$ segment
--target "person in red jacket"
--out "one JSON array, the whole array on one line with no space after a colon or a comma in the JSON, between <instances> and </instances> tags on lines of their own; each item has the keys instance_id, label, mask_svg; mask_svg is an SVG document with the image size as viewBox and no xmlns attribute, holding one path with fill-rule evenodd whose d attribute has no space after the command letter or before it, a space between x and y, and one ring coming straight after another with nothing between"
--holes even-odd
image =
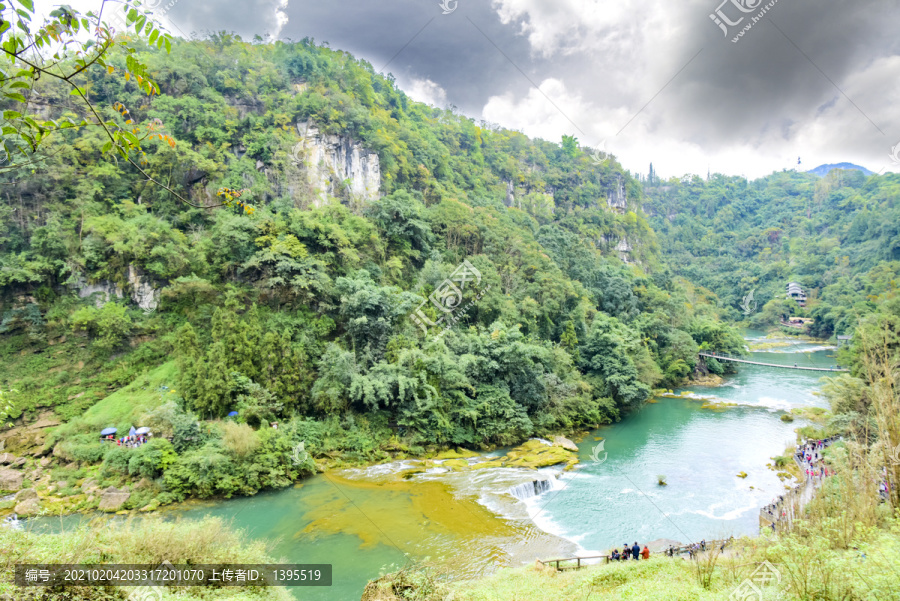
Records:
<instances>
[{"instance_id":1,"label":"person in red jacket","mask_svg":"<svg viewBox=\"0 0 900 601\"><path fill-rule=\"evenodd\" d=\"M644 549L641 551L641 556L643 560L645 560L649 559L650 553L649 549L646 545L642 548Z\"/></svg>"}]
</instances>

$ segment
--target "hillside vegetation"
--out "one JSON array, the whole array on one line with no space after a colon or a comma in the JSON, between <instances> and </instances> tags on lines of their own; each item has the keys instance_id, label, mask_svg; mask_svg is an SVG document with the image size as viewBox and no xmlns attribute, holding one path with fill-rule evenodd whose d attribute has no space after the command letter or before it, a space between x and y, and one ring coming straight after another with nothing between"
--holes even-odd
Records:
<instances>
[{"instance_id":1,"label":"hillside vegetation","mask_svg":"<svg viewBox=\"0 0 900 601\"><path fill-rule=\"evenodd\" d=\"M664 258L676 273L715 292L733 320L743 319L741 301L753 290L755 304L750 320L753 325L774 325L789 315L814 318L808 333L826 338L836 334L850 335L862 317L874 311L882 300L893 297L898 287L897 275L900 267L900 175L865 176L862 172L836 169L821 178L806 173L782 172L752 181L715 174L706 181L697 176L667 181L652 180L645 182L646 201L643 205L660 240ZM798 282L809 297L805 309L785 298L787 283Z\"/></svg>"},{"instance_id":2,"label":"hillside vegetation","mask_svg":"<svg viewBox=\"0 0 900 601\"><path fill-rule=\"evenodd\" d=\"M17 429L3 435L11 453L49 455L65 464L51 479L122 486L141 477L152 483L125 508L200 496L228 496L283 486L325 464L381 460L447 446L486 448L615 421L647 399L653 386L671 386L694 374L699 346L741 353L741 337L719 322L709 294L671 276L641 212L642 189L611 156L593 157L572 138L550 143L412 101L367 63L309 41L254 45L220 33L204 41L176 41L170 54L144 47L141 55L164 92L149 99L128 79L90 71L85 85L94 104L118 119L117 101L138 124L153 120L176 140L146 142L146 172L198 205L219 204L213 190L232 189L250 208L194 208L101 153L104 138L92 129L58 131L46 141L40 164L29 173L10 172L0 194L0 372L7 422L24 426L41 416L66 422L36 434ZM301 122L378 153L382 193L369 199L353 193L350 183L315 190L309 165L295 160ZM98 442L98 429L113 425L123 435L131 425L153 427L155 441L131 452ZM33 98L51 114L77 108L58 82L40 80ZM411 314L436 322L448 308L463 306L444 336L409 319ZM445 280L462 264L471 276L457 297ZM30 458L26 484L51 484ZM291 449L304 442L304 461L291 461ZM158 293L158 306L135 304Z\"/></svg>"}]
</instances>

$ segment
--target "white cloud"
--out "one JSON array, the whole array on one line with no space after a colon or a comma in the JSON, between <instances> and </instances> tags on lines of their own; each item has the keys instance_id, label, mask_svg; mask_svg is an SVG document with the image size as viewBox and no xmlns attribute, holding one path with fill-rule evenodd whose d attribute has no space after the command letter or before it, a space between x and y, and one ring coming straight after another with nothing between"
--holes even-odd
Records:
<instances>
[{"instance_id":1,"label":"white cloud","mask_svg":"<svg viewBox=\"0 0 900 601\"><path fill-rule=\"evenodd\" d=\"M883 168L900 170L887 156L900 139L900 115L890 101L900 96L900 56L882 55L891 47L873 43L867 54L845 48L831 54L821 35L790 27L803 19L802 6L777 5L771 14L791 36L791 43L772 25L758 26L738 45L725 42L708 16L718 3L714 0L690 0L676 4L659 0L626 0L602 3L589 0L493 0L492 4L502 23L517 28L538 60L551 61L553 76L539 77L541 90L561 108L559 112L534 88L516 96L509 92L491 97L483 107L484 118L553 141L573 132L587 145L596 145L606 138L611 152L629 169L646 173L650 161L663 177L715 172L756 177L785 169L808 170L820 164L849 161L876 171ZM873 22L860 22L847 35L877 39L885 34ZM795 43L815 59L816 65L796 50ZM842 94L819 71L820 66L846 95ZM697 51L701 54L667 85ZM579 135L561 112L570 118L585 135Z\"/></svg>"},{"instance_id":2,"label":"white cloud","mask_svg":"<svg viewBox=\"0 0 900 601\"><path fill-rule=\"evenodd\" d=\"M527 36L533 49L546 57L558 53L569 53L593 50L616 52L616 47L640 34L642 30L655 29L650 22L658 22L663 14L668 18L676 18L671 4L656 0L649 3L644 0L623 0L601 3L594 0L555 0L551 3L544 0L493 0L493 5L503 24L517 23L521 29L521 33Z\"/></svg>"},{"instance_id":3,"label":"white cloud","mask_svg":"<svg viewBox=\"0 0 900 601\"><path fill-rule=\"evenodd\" d=\"M447 107L447 94L445 90L435 82L429 79L413 79L410 84L402 87L408 96L414 100L441 108Z\"/></svg>"},{"instance_id":4,"label":"white cloud","mask_svg":"<svg viewBox=\"0 0 900 601\"><path fill-rule=\"evenodd\" d=\"M557 79L547 79L540 84L540 92L532 87L524 98L516 98L511 93L491 97L484 108L483 119L520 131L527 135L559 143L563 134L576 136L582 146L612 153L627 168L636 172L646 173L650 162L662 159L667 165L666 174L677 175L696 171L696 165L706 165L708 159L697 144L670 139L663 140L655 139L643 128L636 125L630 135L616 136L617 132L630 116L626 107L603 107L568 90L564 82ZM644 141L653 139L652 148Z\"/></svg>"}]
</instances>

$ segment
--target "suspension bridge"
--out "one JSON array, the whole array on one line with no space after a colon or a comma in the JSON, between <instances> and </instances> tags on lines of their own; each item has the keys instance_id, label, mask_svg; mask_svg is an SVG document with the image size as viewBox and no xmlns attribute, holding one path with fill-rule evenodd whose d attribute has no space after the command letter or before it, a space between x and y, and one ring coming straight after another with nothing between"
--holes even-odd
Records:
<instances>
[{"instance_id":1,"label":"suspension bridge","mask_svg":"<svg viewBox=\"0 0 900 601\"><path fill-rule=\"evenodd\" d=\"M740 358L721 353L706 351L702 351L697 355L704 357L714 358L718 360L729 361L739 363L779 368L811 371L839 373L840 372L849 372L849 370L838 367L808 367L795 365L778 364L759 362Z\"/></svg>"}]
</instances>

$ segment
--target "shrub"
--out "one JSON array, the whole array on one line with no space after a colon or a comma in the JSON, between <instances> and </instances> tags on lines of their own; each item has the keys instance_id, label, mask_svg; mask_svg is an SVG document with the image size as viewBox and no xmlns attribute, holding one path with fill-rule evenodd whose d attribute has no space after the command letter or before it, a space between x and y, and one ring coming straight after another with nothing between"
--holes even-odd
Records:
<instances>
[{"instance_id":1,"label":"shrub","mask_svg":"<svg viewBox=\"0 0 900 601\"><path fill-rule=\"evenodd\" d=\"M156 498L160 505L164 505L176 502L180 499L178 495L172 493L172 492L165 491L160 493Z\"/></svg>"},{"instance_id":2,"label":"shrub","mask_svg":"<svg viewBox=\"0 0 900 601\"><path fill-rule=\"evenodd\" d=\"M100 441L94 434L82 434L73 436L69 439L59 443L59 453L65 459L72 461L77 461L87 463L97 463L102 459L109 445Z\"/></svg>"},{"instance_id":3,"label":"shrub","mask_svg":"<svg viewBox=\"0 0 900 601\"><path fill-rule=\"evenodd\" d=\"M177 453L182 453L188 450L199 447L205 444L209 437L201 428L197 419L193 414L184 413L178 412L175 417L173 425L173 445Z\"/></svg>"},{"instance_id":4,"label":"shrub","mask_svg":"<svg viewBox=\"0 0 900 601\"><path fill-rule=\"evenodd\" d=\"M128 463L131 457L132 449L116 445L109 445L103 457L102 473L106 476L113 473L124 474L128 474Z\"/></svg>"},{"instance_id":5,"label":"shrub","mask_svg":"<svg viewBox=\"0 0 900 601\"><path fill-rule=\"evenodd\" d=\"M176 403L170 400L151 411L143 415L139 421L142 424L151 429L155 436L167 437L173 435L175 424L180 422L184 414L178 407Z\"/></svg>"},{"instance_id":6,"label":"shrub","mask_svg":"<svg viewBox=\"0 0 900 601\"><path fill-rule=\"evenodd\" d=\"M139 509L147 505L154 497L154 491L150 489L139 489L141 490L134 491L124 505L124 509Z\"/></svg>"},{"instance_id":7,"label":"shrub","mask_svg":"<svg viewBox=\"0 0 900 601\"><path fill-rule=\"evenodd\" d=\"M246 424L240 424L232 422L226 422L223 427L223 441L227 449L239 457L244 457L252 453L259 447L260 442L256 432L251 427Z\"/></svg>"},{"instance_id":8,"label":"shrub","mask_svg":"<svg viewBox=\"0 0 900 601\"><path fill-rule=\"evenodd\" d=\"M780 455L773 458L775 466L780 468L785 466L793 459L789 456Z\"/></svg>"},{"instance_id":9,"label":"shrub","mask_svg":"<svg viewBox=\"0 0 900 601\"><path fill-rule=\"evenodd\" d=\"M707 357L706 360L707 367L710 373L721 376L726 372L722 364L716 359L711 357Z\"/></svg>"},{"instance_id":10,"label":"shrub","mask_svg":"<svg viewBox=\"0 0 900 601\"><path fill-rule=\"evenodd\" d=\"M161 475L163 471L177 460L177 456L171 443L164 439L153 439L147 443L131 451L131 456L128 462L128 473L132 475L138 475L149 478L155 478Z\"/></svg>"},{"instance_id":11,"label":"shrub","mask_svg":"<svg viewBox=\"0 0 900 601\"><path fill-rule=\"evenodd\" d=\"M215 441L210 441L200 448L191 450L180 456L164 473L164 480L167 490L180 498L190 495L206 498L216 495L230 497L242 489L242 482L246 481L246 474L238 478L236 472L234 462L224 453L224 449Z\"/></svg>"},{"instance_id":12,"label":"shrub","mask_svg":"<svg viewBox=\"0 0 900 601\"><path fill-rule=\"evenodd\" d=\"M121 345L131 333L132 323L125 306L110 301L99 309L92 307L84 307L75 312L70 319L75 331L85 331L89 333L94 341L94 347L103 352L110 352Z\"/></svg>"}]
</instances>

